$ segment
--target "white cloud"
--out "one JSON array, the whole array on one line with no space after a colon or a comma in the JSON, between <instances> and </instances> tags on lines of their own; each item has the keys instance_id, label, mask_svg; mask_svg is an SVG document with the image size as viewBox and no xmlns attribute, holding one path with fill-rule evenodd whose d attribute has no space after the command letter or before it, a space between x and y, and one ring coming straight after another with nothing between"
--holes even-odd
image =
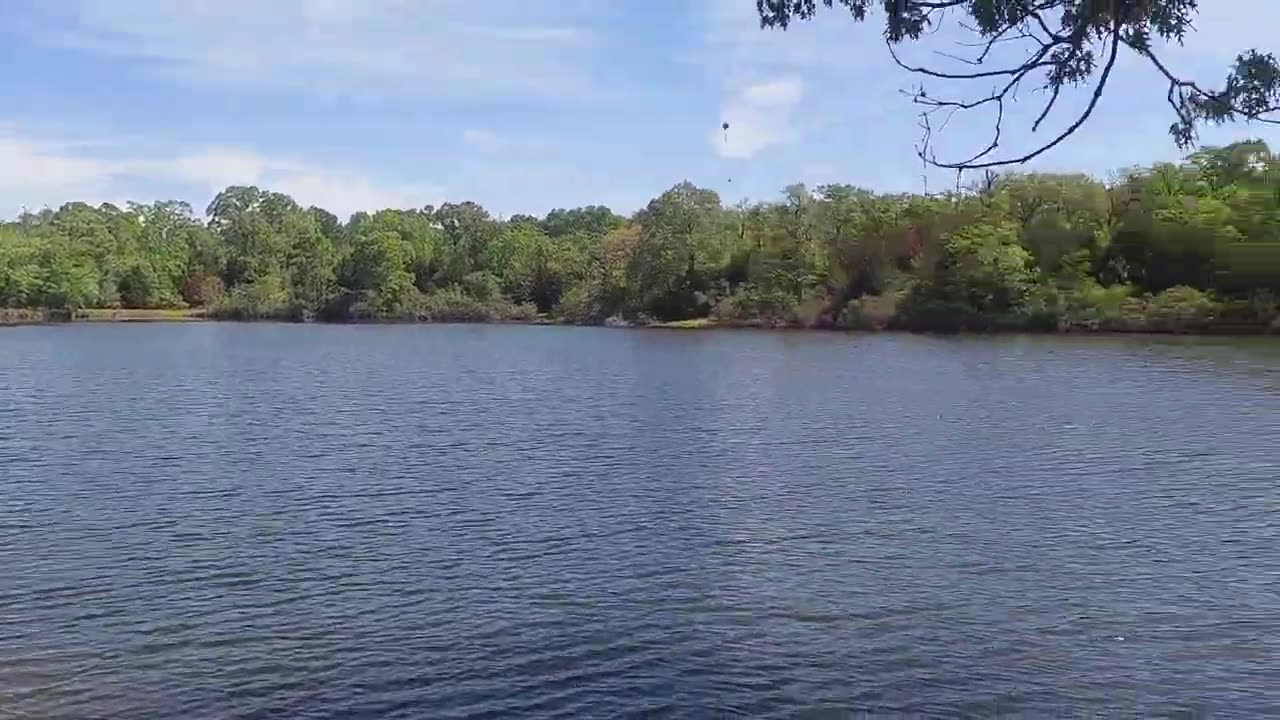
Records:
<instances>
[{"instance_id":1,"label":"white cloud","mask_svg":"<svg viewBox=\"0 0 1280 720\"><path fill-rule=\"evenodd\" d=\"M722 106L722 115L730 125L729 129L714 134L712 141L716 150L722 157L742 159L751 157L767 148L790 140L798 134L794 121L794 111L804 94L804 84L798 77L788 77L749 85L743 88Z\"/></svg>"},{"instance_id":2,"label":"white cloud","mask_svg":"<svg viewBox=\"0 0 1280 720\"><path fill-rule=\"evenodd\" d=\"M743 91L743 99L758 106L788 106L793 105L799 101L804 91L803 81L798 77L788 77L749 86Z\"/></svg>"},{"instance_id":3,"label":"white cloud","mask_svg":"<svg viewBox=\"0 0 1280 720\"><path fill-rule=\"evenodd\" d=\"M100 161L61 154L58 148L14 136L0 136L0 192L30 191L39 192L49 188L70 187L86 187L109 171L109 167Z\"/></svg>"},{"instance_id":4,"label":"white cloud","mask_svg":"<svg viewBox=\"0 0 1280 720\"><path fill-rule=\"evenodd\" d=\"M285 158L266 157L251 151L235 148L212 148L150 164L156 174L161 177L172 174L185 181L199 185L212 195L230 185L255 185L289 195L303 205L318 205L344 218L359 210L418 207L439 202L442 195L440 188L426 185L382 185L360 173L330 168L319 167Z\"/></svg>"},{"instance_id":5,"label":"white cloud","mask_svg":"<svg viewBox=\"0 0 1280 720\"><path fill-rule=\"evenodd\" d=\"M54 144L35 141L13 133L11 129L0 126L0 218L16 216L24 209L37 210L45 206L56 206L72 198L98 203L110 201L108 180L113 172L113 166L103 161L71 154Z\"/></svg>"},{"instance_id":6,"label":"white cloud","mask_svg":"<svg viewBox=\"0 0 1280 720\"><path fill-rule=\"evenodd\" d=\"M356 211L365 210L420 208L428 204L440 205L444 194L439 187L423 185L402 185L396 186L379 184L361 175L315 169L308 169L283 175L270 184L270 188L289 195L303 205L314 205L329 210L344 220Z\"/></svg>"},{"instance_id":7,"label":"white cloud","mask_svg":"<svg viewBox=\"0 0 1280 720\"><path fill-rule=\"evenodd\" d=\"M332 94L403 94L464 97L510 95L565 98L589 94L592 89L583 53L593 45L591 19L596 11L584 0L551 4L501 0L283 0L189 0L180 4L169 0L68 0L47 6L39 38L50 44L144 60L156 67L192 79L233 85Z\"/></svg>"},{"instance_id":8,"label":"white cloud","mask_svg":"<svg viewBox=\"0 0 1280 720\"><path fill-rule=\"evenodd\" d=\"M390 207L406 208L439 203L444 191L431 185L382 183L354 170L319 166L290 159L267 156L242 148L206 148L193 151L119 157L94 156L94 142L49 141L27 136L14 129L0 126L0 217L14 216L23 208L57 207L71 201L123 203L124 198L141 201L179 196L200 207L228 185L255 185L290 195L302 205L319 205L344 218L357 210L375 210Z\"/></svg>"},{"instance_id":9,"label":"white cloud","mask_svg":"<svg viewBox=\"0 0 1280 720\"><path fill-rule=\"evenodd\" d=\"M494 133L487 130L472 128L467 128L462 131L462 140L467 145L483 152L492 152L496 151L501 143L500 138Z\"/></svg>"},{"instance_id":10,"label":"white cloud","mask_svg":"<svg viewBox=\"0 0 1280 720\"><path fill-rule=\"evenodd\" d=\"M231 185L246 185L259 183L271 165L268 161L252 152L236 149L211 148L195 153L182 155L170 161L163 161L157 165L153 164L155 170L161 172L170 171L181 179L216 191ZM278 162L275 169L281 169Z\"/></svg>"},{"instance_id":11,"label":"white cloud","mask_svg":"<svg viewBox=\"0 0 1280 720\"><path fill-rule=\"evenodd\" d=\"M861 121L871 112L880 112L880 102L867 102L867 98L894 97L895 80L885 72L883 45L876 40L876 23L856 23L832 10L812 22L795 23L788 31L761 29L754 3L737 0L708 0L702 7L705 28L700 59L705 70L720 83L724 96L720 106L725 120L731 124L727 139L717 132L713 148L722 157L749 158L770 147L798 140L817 128L837 120L850 125ZM856 93L833 91L837 88L857 88Z\"/></svg>"}]
</instances>

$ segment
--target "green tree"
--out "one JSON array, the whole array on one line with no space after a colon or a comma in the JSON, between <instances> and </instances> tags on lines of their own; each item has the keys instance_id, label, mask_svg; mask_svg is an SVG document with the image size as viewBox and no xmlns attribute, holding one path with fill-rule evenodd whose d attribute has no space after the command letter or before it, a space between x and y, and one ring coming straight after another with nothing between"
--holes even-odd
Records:
<instances>
[{"instance_id":1,"label":"green tree","mask_svg":"<svg viewBox=\"0 0 1280 720\"><path fill-rule=\"evenodd\" d=\"M472 272L489 269L489 252L499 235L499 225L483 207L473 202L446 203L432 213L431 218L441 229L440 259L435 283L442 286L460 282L463 277Z\"/></svg>"},{"instance_id":2,"label":"green tree","mask_svg":"<svg viewBox=\"0 0 1280 720\"><path fill-rule=\"evenodd\" d=\"M345 259L341 274L343 286L352 290L369 294L373 297L372 305L382 312L396 312L407 305L414 291L413 277L407 269L408 259L403 241L395 233L383 230L361 234L352 240L350 253Z\"/></svg>"},{"instance_id":3,"label":"green tree","mask_svg":"<svg viewBox=\"0 0 1280 720\"><path fill-rule=\"evenodd\" d=\"M560 300L564 292L573 281L576 269L581 266L582 258L576 257L572 247L567 242L554 240L536 226L523 224L507 232L511 249L506 265L505 282L508 293L518 303L533 303L541 313L549 312Z\"/></svg>"},{"instance_id":4,"label":"green tree","mask_svg":"<svg viewBox=\"0 0 1280 720\"><path fill-rule=\"evenodd\" d=\"M582 234L593 237L599 237L626 224L626 220L612 212L607 206L594 205L572 209L556 209L549 212L540 224L542 230L550 237L558 238L576 234ZM516 218L512 217L512 222L516 223Z\"/></svg>"},{"instance_id":5,"label":"green tree","mask_svg":"<svg viewBox=\"0 0 1280 720\"><path fill-rule=\"evenodd\" d=\"M228 250L224 278L229 286L251 282L258 278L269 276L282 276L290 243L284 227L291 217L304 212L290 197L278 193L266 192L251 186L232 186L218 194L206 209L210 229L219 236Z\"/></svg>"},{"instance_id":6,"label":"green tree","mask_svg":"<svg viewBox=\"0 0 1280 720\"><path fill-rule=\"evenodd\" d=\"M709 309L704 293L708 285L705 273L707 259L716 259L712 253L723 247L716 234L730 229L718 221L722 210L719 197L714 191L697 187L687 181L676 185L651 202L635 216L640 229L640 243L631 257L627 273L635 310L663 319L682 319L706 313Z\"/></svg>"},{"instance_id":7,"label":"green tree","mask_svg":"<svg viewBox=\"0 0 1280 720\"><path fill-rule=\"evenodd\" d=\"M342 319L410 314L432 320L483 321L542 312L571 322L604 322L617 316L677 320L709 315L719 322L877 328L887 325L923 329L1054 328L1060 321L1112 329L1187 330L1221 322L1266 327L1280 314L1280 162L1261 141L1249 140L1227 146L1203 148L1180 161L1124 170L1108 186L1080 174L993 174L940 195L881 194L848 185L790 186L772 200L724 207L714 192L683 181L664 192L627 220L598 205L497 221L476 203L354 214L345 226L321 208L302 208L288 196L252 187L230 187L213 199L205 223L182 202L93 206L75 202L0 224L0 306L75 309L86 307L204 307L224 316Z\"/></svg>"},{"instance_id":8,"label":"green tree","mask_svg":"<svg viewBox=\"0 0 1280 720\"><path fill-rule=\"evenodd\" d=\"M1019 228L1012 221L996 224L976 224L955 230L944 237L941 254L932 276L932 292L936 298L946 301L962 303L980 312L1001 312L1015 308L1025 300L1035 283L1034 258L1019 242Z\"/></svg>"}]
</instances>

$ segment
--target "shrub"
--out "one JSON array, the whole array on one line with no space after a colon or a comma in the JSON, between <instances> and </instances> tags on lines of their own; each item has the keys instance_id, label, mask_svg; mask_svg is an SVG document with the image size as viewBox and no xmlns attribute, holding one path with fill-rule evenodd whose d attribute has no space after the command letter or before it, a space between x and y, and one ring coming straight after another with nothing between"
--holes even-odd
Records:
<instances>
[{"instance_id":1,"label":"shrub","mask_svg":"<svg viewBox=\"0 0 1280 720\"><path fill-rule=\"evenodd\" d=\"M503 303L500 309L502 319L513 322L532 322L538 319L538 310L537 306L531 303Z\"/></svg>"},{"instance_id":2,"label":"shrub","mask_svg":"<svg viewBox=\"0 0 1280 720\"><path fill-rule=\"evenodd\" d=\"M610 314L601 299L599 294L592 285L584 283L572 287L562 296L552 312L554 316L569 323L593 325L603 323Z\"/></svg>"},{"instance_id":3,"label":"shrub","mask_svg":"<svg viewBox=\"0 0 1280 720\"><path fill-rule=\"evenodd\" d=\"M181 293L183 300L191 306L200 307L207 307L216 306L221 299L225 291L222 279L216 275L206 274L198 274L188 277L183 286Z\"/></svg>"},{"instance_id":4,"label":"shrub","mask_svg":"<svg viewBox=\"0 0 1280 720\"><path fill-rule=\"evenodd\" d=\"M422 319L434 322L479 323L506 321L531 321L537 318L537 308L531 304L518 304L500 299L489 301L481 301L458 288L451 288L427 295L421 302L418 315Z\"/></svg>"},{"instance_id":5,"label":"shrub","mask_svg":"<svg viewBox=\"0 0 1280 720\"><path fill-rule=\"evenodd\" d=\"M1089 329L1124 329L1127 323L1134 321L1134 287L1126 285L1103 286L1090 279L1077 288L1060 294L1057 303L1062 322L1068 327L1081 327Z\"/></svg>"},{"instance_id":6,"label":"shrub","mask_svg":"<svg viewBox=\"0 0 1280 720\"><path fill-rule=\"evenodd\" d=\"M1207 294L1197 289L1185 286L1175 286L1160 293L1147 301L1145 311L1145 329L1169 332L1179 332L1202 328L1213 319L1216 306L1212 298Z\"/></svg>"},{"instance_id":7,"label":"shrub","mask_svg":"<svg viewBox=\"0 0 1280 720\"><path fill-rule=\"evenodd\" d=\"M450 288L427 295L422 301L420 311L423 318L435 322L492 322L498 319L491 304L479 301L459 288Z\"/></svg>"},{"instance_id":8,"label":"shrub","mask_svg":"<svg viewBox=\"0 0 1280 720\"><path fill-rule=\"evenodd\" d=\"M969 331L981 332L991 329L993 321L963 302L927 299L919 299L903 303L901 308L894 318L892 327L914 331L949 333Z\"/></svg>"},{"instance_id":9,"label":"shrub","mask_svg":"<svg viewBox=\"0 0 1280 720\"><path fill-rule=\"evenodd\" d=\"M282 280L276 276L266 276L253 282L238 286L223 296L213 314L218 317L243 320L261 319L282 317L288 314L288 292Z\"/></svg>"},{"instance_id":10,"label":"shrub","mask_svg":"<svg viewBox=\"0 0 1280 720\"><path fill-rule=\"evenodd\" d=\"M1274 325L1280 322L1280 298L1274 292L1267 290L1260 290L1252 294L1250 301L1255 316L1262 322Z\"/></svg>"},{"instance_id":11,"label":"shrub","mask_svg":"<svg viewBox=\"0 0 1280 720\"><path fill-rule=\"evenodd\" d=\"M484 271L470 273L463 277L460 284L464 292L476 300L482 302L489 302L499 298L501 294L501 287L499 279L492 273Z\"/></svg>"},{"instance_id":12,"label":"shrub","mask_svg":"<svg viewBox=\"0 0 1280 720\"><path fill-rule=\"evenodd\" d=\"M815 293L807 296L795 305L792 314L793 323L803 328L830 327L832 323L832 319L826 311L830 303L830 299L824 294Z\"/></svg>"},{"instance_id":13,"label":"shrub","mask_svg":"<svg viewBox=\"0 0 1280 720\"><path fill-rule=\"evenodd\" d=\"M745 284L735 293L720 299L711 309L710 317L720 323L731 325L800 325L801 321L798 311L799 303L789 294L779 291L765 291L753 285Z\"/></svg>"},{"instance_id":14,"label":"shrub","mask_svg":"<svg viewBox=\"0 0 1280 720\"><path fill-rule=\"evenodd\" d=\"M863 296L849 301L841 311L837 319L837 327L850 330L882 330L890 325L897 311L898 297L894 293L876 296Z\"/></svg>"}]
</instances>

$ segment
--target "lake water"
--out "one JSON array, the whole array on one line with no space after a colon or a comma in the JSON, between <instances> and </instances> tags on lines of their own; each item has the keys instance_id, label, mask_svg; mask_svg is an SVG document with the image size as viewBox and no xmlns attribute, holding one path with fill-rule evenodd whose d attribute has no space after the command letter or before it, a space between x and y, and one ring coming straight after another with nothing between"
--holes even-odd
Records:
<instances>
[{"instance_id":1,"label":"lake water","mask_svg":"<svg viewBox=\"0 0 1280 720\"><path fill-rule=\"evenodd\" d=\"M1133 338L970 338L461 326L325 326L194 324L36 327L0 331L0 718L247 718L842 717L866 714L1276 717L1280 712L1280 342Z\"/></svg>"}]
</instances>

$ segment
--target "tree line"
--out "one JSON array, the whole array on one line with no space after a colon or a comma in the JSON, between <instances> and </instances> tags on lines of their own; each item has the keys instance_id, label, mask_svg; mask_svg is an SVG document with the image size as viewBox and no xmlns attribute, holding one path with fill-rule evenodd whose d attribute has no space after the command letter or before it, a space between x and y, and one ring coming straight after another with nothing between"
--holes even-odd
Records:
<instances>
[{"instance_id":1,"label":"tree line","mask_svg":"<svg viewBox=\"0 0 1280 720\"><path fill-rule=\"evenodd\" d=\"M1105 183L1082 174L988 173L979 182L936 195L886 194L845 184L789 187L775 200L725 206L716 192L682 181L627 218L598 205L499 219L474 202L355 214L344 222L332 213L256 187L233 186L215 196L201 219L186 202L92 206L78 201L0 224L0 307L76 310L83 308L198 308L215 317L246 319L489 321L542 319L572 323L704 321L732 325L951 330L1098 328L1127 330L1280 329L1280 157L1259 140L1199 150L1181 162L1127 169Z\"/></svg>"}]
</instances>

